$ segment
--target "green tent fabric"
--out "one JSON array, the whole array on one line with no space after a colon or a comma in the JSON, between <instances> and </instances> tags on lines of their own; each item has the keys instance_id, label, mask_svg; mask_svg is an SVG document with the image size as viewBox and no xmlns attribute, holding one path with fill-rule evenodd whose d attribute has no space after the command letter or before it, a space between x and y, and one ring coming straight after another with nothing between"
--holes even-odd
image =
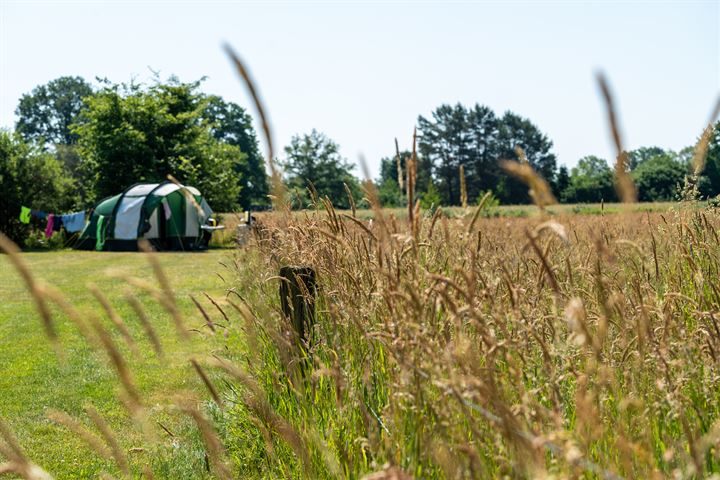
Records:
<instances>
[{"instance_id":1,"label":"green tent fabric","mask_svg":"<svg viewBox=\"0 0 720 480\"><path fill-rule=\"evenodd\" d=\"M96 205L85 228L81 234L75 248L122 251L137 250L139 239L146 239L158 250L191 250L204 247L208 240L202 228L212 213L211 208L197 189L168 182L157 184L137 184L130 187L120 194L104 199Z\"/></svg>"},{"instance_id":2,"label":"green tent fabric","mask_svg":"<svg viewBox=\"0 0 720 480\"><path fill-rule=\"evenodd\" d=\"M105 217L104 215L99 215L98 217L96 231L96 240L95 249L99 251L103 249L105 241L105 232L103 228Z\"/></svg>"}]
</instances>

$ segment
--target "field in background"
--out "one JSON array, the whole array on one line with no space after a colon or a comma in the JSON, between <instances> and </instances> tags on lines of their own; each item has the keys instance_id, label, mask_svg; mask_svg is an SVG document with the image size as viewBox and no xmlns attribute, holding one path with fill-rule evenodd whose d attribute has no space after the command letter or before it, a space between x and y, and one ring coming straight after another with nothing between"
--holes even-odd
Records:
<instances>
[{"instance_id":1,"label":"field in background","mask_svg":"<svg viewBox=\"0 0 720 480\"><path fill-rule=\"evenodd\" d=\"M626 205L618 203L596 204L592 203L586 204L558 204L546 208L546 214L551 215L573 214L584 215L596 215L635 212L665 212L679 204L676 202L651 202ZM536 217L541 211L534 205L501 205L485 210L482 215L489 217ZM466 216L474 213L476 206L471 205L466 209L459 207L441 207L446 216L453 218ZM229 225L230 230L242 221L242 215L234 213L221 213L221 224ZM407 219L407 208L383 208L384 213L392 215L399 219ZM376 215L371 209L360 208L355 212L358 218L367 219L372 218ZM218 236L211 245L221 245L227 233ZM261 218L271 214L267 212L253 212L254 217ZM302 216L313 210L299 210L292 213ZM349 214L351 210L336 210L339 212Z\"/></svg>"}]
</instances>

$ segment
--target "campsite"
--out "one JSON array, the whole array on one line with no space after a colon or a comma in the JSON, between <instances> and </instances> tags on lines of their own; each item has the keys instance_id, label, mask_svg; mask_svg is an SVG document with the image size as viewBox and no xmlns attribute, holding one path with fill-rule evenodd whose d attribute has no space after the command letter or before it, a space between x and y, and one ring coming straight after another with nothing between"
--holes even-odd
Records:
<instances>
[{"instance_id":1,"label":"campsite","mask_svg":"<svg viewBox=\"0 0 720 480\"><path fill-rule=\"evenodd\" d=\"M359 479L363 480L579 478L607 480L720 478L720 97L718 40L720 5L710 2L668 4L427 2L176 2L28 3L0 0L0 479Z\"/></svg>"}]
</instances>

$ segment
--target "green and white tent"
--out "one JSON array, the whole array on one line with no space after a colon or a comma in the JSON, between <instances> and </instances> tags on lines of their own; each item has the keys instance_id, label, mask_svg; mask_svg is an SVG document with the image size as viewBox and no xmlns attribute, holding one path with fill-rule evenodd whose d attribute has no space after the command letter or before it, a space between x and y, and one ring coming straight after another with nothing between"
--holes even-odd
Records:
<instances>
[{"instance_id":1,"label":"green and white tent","mask_svg":"<svg viewBox=\"0 0 720 480\"><path fill-rule=\"evenodd\" d=\"M96 205L89 220L81 234L75 248L87 250L131 251L138 249L138 239L146 239L158 250L193 250L207 245L208 235L202 228L212 213L211 208L196 188L167 182L157 184L135 184L119 194L103 200ZM190 200L190 196L194 199L195 203Z\"/></svg>"}]
</instances>

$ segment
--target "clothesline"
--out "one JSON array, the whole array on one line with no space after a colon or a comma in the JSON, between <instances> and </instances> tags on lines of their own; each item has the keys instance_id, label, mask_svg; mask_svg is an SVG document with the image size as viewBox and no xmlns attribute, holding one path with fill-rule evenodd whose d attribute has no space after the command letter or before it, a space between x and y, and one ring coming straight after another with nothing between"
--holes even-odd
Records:
<instances>
[{"instance_id":1,"label":"clothesline","mask_svg":"<svg viewBox=\"0 0 720 480\"><path fill-rule=\"evenodd\" d=\"M86 211L81 211L63 214L47 213L45 211L32 209L25 206L21 206L20 221L27 224L30 222L30 218L47 219L46 227L44 232L46 237L50 238L55 231L59 231L62 227L69 233L73 233L81 231L85 226L86 221L85 219Z\"/></svg>"}]
</instances>

